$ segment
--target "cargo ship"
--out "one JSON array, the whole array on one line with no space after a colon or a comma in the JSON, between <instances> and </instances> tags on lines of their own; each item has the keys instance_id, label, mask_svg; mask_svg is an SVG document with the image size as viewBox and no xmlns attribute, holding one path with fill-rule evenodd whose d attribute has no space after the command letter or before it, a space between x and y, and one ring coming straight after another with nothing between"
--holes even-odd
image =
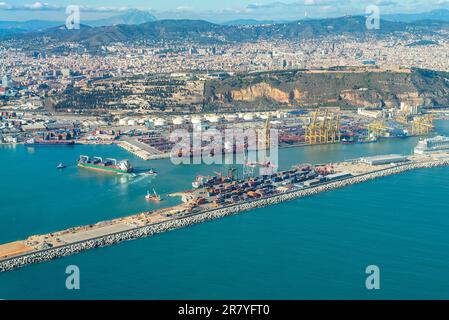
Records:
<instances>
[{"instance_id":1,"label":"cargo ship","mask_svg":"<svg viewBox=\"0 0 449 320\"><path fill-rule=\"evenodd\" d=\"M449 150L449 137L441 136L437 136L437 137L425 139L418 142L418 145L415 147L414 152L416 154L425 154L439 152L448 152Z\"/></svg>"},{"instance_id":2,"label":"cargo ship","mask_svg":"<svg viewBox=\"0 0 449 320\"><path fill-rule=\"evenodd\" d=\"M117 174L121 174L130 173L133 171L133 167L131 165L128 160L117 161L116 159L111 159L109 158L104 160L100 157L93 157L91 158L87 156L80 156L80 158L78 161L78 167L90 170L108 173Z\"/></svg>"},{"instance_id":3,"label":"cargo ship","mask_svg":"<svg viewBox=\"0 0 449 320\"><path fill-rule=\"evenodd\" d=\"M69 145L73 145L76 143L72 140L42 140L34 139L30 139L25 141L25 145L28 146L60 146L64 145L65 146Z\"/></svg>"}]
</instances>

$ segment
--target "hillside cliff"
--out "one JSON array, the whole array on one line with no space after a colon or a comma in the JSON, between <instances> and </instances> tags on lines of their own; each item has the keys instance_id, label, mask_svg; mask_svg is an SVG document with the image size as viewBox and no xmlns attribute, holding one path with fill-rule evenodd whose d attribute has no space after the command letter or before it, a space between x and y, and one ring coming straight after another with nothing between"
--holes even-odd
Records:
<instances>
[{"instance_id":1,"label":"hillside cliff","mask_svg":"<svg viewBox=\"0 0 449 320\"><path fill-rule=\"evenodd\" d=\"M238 75L222 80L214 80L206 82L204 91L205 105L211 108L231 108L235 106L242 109L265 109L271 107L279 108L336 105L344 107L368 107L373 106L398 107L403 102L431 107L436 106L449 106L449 73L437 72L416 69L397 72L377 71L362 72L353 70L341 71L321 71L317 72L301 71L291 71Z\"/></svg>"}]
</instances>

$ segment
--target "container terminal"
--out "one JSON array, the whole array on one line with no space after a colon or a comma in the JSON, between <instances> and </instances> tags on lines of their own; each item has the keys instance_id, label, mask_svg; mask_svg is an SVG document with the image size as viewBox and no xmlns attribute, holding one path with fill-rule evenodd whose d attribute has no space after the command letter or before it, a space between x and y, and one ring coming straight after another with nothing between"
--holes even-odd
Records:
<instances>
[{"instance_id":1,"label":"container terminal","mask_svg":"<svg viewBox=\"0 0 449 320\"><path fill-rule=\"evenodd\" d=\"M307 164L294 166L288 170L273 173L268 175L239 179L234 177L231 170L227 176L219 175L205 179L199 184L194 181L192 189L169 195L181 197L182 203L178 205L101 222L93 225L81 226L47 234L30 236L26 239L0 245L0 271L8 271L25 265L49 260L90 249L114 244L119 242L143 237L230 215L303 197L390 175L421 168L430 168L440 166L449 166L449 153L434 153L430 154L417 154L408 156L392 155L368 157L324 165L313 165Z\"/></svg>"},{"instance_id":2,"label":"container terminal","mask_svg":"<svg viewBox=\"0 0 449 320\"><path fill-rule=\"evenodd\" d=\"M153 114L128 116L120 113L108 120L85 115L35 115L26 113L4 112L0 118L0 143L22 143L28 147L51 146L70 146L76 144L115 144L145 160L168 158L175 143L168 138L174 130L184 129L189 131L214 129L222 133L228 128L241 129L253 128L265 132L274 129L278 131L279 148L285 147L340 143L344 144L377 142L386 139L393 139L417 136L427 136L434 131L434 119L442 118L442 114L432 112L403 103L399 109L361 108L357 110L347 110L336 107L322 107L313 109L255 112L196 114L192 115L172 114ZM201 153L201 150L192 150L192 154Z\"/></svg>"}]
</instances>

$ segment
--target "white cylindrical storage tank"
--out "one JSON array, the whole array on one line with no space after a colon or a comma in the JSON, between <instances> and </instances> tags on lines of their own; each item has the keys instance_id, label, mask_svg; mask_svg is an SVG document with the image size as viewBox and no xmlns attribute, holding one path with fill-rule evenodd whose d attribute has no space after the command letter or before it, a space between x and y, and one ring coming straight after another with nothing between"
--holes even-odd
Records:
<instances>
[{"instance_id":1,"label":"white cylindrical storage tank","mask_svg":"<svg viewBox=\"0 0 449 320\"><path fill-rule=\"evenodd\" d=\"M253 114L247 113L249 114L245 114L243 117L244 120L246 121L250 121L254 119L254 118Z\"/></svg>"},{"instance_id":2,"label":"white cylindrical storage tank","mask_svg":"<svg viewBox=\"0 0 449 320\"><path fill-rule=\"evenodd\" d=\"M209 115L208 117L207 115L207 120L212 123L217 123L220 119L220 117L216 115Z\"/></svg>"},{"instance_id":3,"label":"white cylindrical storage tank","mask_svg":"<svg viewBox=\"0 0 449 320\"><path fill-rule=\"evenodd\" d=\"M172 123L175 125L182 125L184 123L184 119L181 117L176 117L172 119Z\"/></svg>"},{"instance_id":4,"label":"white cylindrical storage tank","mask_svg":"<svg viewBox=\"0 0 449 320\"><path fill-rule=\"evenodd\" d=\"M201 118L199 117L192 117L191 119L191 123L194 124L200 124L201 122Z\"/></svg>"},{"instance_id":5,"label":"white cylindrical storage tank","mask_svg":"<svg viewBox=\"0 0 449 320\"><path fill-rule=\"evenodd\" d=\"M236 120L237 116L238 115L232 114L226 114L224 117L226 120L231 122Z\"/></svg>"},{"instance_id":6,"label":"white cylindrical storage tank","mask_svg":"<svg viewBox=\"0 0 449 320\"><path fill-rule=\"evenodd\" d=\"M154 125L155 126L164 126L165 124L165 120L161 118L157 118L156 120L155 118Z\"/></svg>"},{"instance_id":7,"label":"white cylindrical storage tank","mask_svg":"<svg viewBox=\"0 0 449 320\"><path fill-rule=\"evenodd\" d=\"M137 121L134 119L129 119L127 123L129 127L130 126L134 126L137 125Z\"/></svg>"}]
</instances>

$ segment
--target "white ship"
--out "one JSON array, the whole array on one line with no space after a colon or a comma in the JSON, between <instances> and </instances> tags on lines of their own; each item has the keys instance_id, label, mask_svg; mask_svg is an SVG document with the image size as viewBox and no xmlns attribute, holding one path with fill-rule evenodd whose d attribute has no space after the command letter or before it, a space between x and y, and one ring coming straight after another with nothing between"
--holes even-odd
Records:
<instances>
[{"instance_id":1,"label":"white ship","mask_svg":"<svg viewBox=\"0 0 449 320\"><path fill-rule=\"evenodd\" d=\"M415 147L414 152L416 154L426 154L440 152L449 152L449 137L441 136L436 136L438 137L426 139L419 141L418 145Z\"/></svg>"}]
</instances>

